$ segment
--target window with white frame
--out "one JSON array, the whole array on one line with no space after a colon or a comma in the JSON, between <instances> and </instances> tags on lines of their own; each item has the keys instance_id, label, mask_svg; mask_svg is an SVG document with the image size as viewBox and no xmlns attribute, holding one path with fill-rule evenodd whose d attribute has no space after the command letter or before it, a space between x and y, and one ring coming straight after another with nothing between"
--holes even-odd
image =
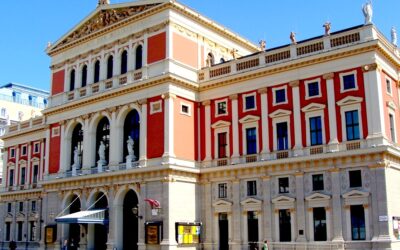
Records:
<instances>
[{"instance_id":1,"label":"window with white frame","mask_svg":"<svg viewBox=\"0 0 400 250\"><path fill-rule=\"evenodd\" d=\"M317 116L315 117L310 117L309 120L310 145L312 146L321 145L323 144L323 138L322 125L322 121L321 116Z\"/></svg>"},{"instance_id":2,"label":"window with white frame","mask_svg":"<svg viewBox=\"0 0 400 250\"><path fill-rule=\"evenodd\" d=\"M212 125L212 127L214 130L214 154L215 158L226 158L230 156L229 136L230 124L229 122L222 121L218 121L218 122Z\"/></svg>"},{"instance_id":3,"label":"window with white frame","mask_svg":"<svg viewBox=\"0 0 400 250\"><path fill-rule=\"evenodd\" d=\"M278 190L280 194L285 193L289 193L289 177L280 177L282 178L278 178Z\"/></svg>"},{"instance_id":4,"label":"window with white frame","mask_svg":"<svg viewBox=\"0 0 400 250\"><path fill-rule=\"evenodd\" d=\"M356 140L360 139L360 128L358 110L351 110L345 112L346 135L346 137L347 141Z\"/></svg>"},{"instance_id":5,"label":"window with white frame","mask_svg":"<svg viewBox=\"0 0 400 250\"><path fill-rule=\"evenodd\" d=\"M361 113L361 106L360 104L364 98L358 97L349 96L337 102L340 107L341 117L342 131L342 141L348 141L357 140L361 139L363 135Z\"/></svg>"},{"instance_id":6,"label":"window with white frame","mask_svg":"<svg viewBox=\"0 0 400 250\"><path fill-rule=\"evenodd\" d=\"M394 115L393 113L389 113L389 119L390 133L392 142L396 143L396 133L395 122Z\"/></svg>"},{"instance_id":7,"label":"window with white frame","mask_svg":"<svg viewBox=\"0 0 400 250\"><path fill-rule=\"evenodd\" d=\"M257 182L254 180L249 180L251 181L247 181L247 196L256 196L257 194Z\"/></svg>"},{"instance_id":8,"label":"window with white frame","mask_svg":"<svg viewBox=\"0 0 400 250\"><path fill-rule=\"evenodd\" d=\"M227 101L225 98L224 100L216 101L215 104L215 112L216 116L218 116L227 115L228 113L227 105Z\"/></svg>"},{"instance_id":9,"label":"window with white frame","mask_svg":"<svg viewBox=\"0 0 400 250\"><path fill-rule=\"evenodd\" d=\"M186 103L181 103L181 114L188 115L186 116L191 116L191 105Z\"/></svg>"},{"instance_id":10,"label":"window with white frame","mask_svg":"<svg viewBox=\"0 0 400 250\"><path fill-rule=\"evenodd\" d=\"M352 72L341 73L340 76L341 88L341 92L356 90L358 89L357 79L357 75L356 71L350 71Z\"/></svg>"},{"instance_id":11,"label":"window with white frame","mask_svg":"<svg viewBox=\"0 0 400 250\"><path fill-rule=\"evenodd\" d=\"M250 127L252 128L246 128L246 154L248 155L255 154L259 153L257 151L257 129L254 127Z\"/></svg>"},{"instance_id":12,"label":"window with white frame","mask_svg":"<svg viewBox=\"0 0 400 250\"><path fill-rule=\"evenodd\" d=\"M218 185L218 198L227 198L227 183L221 183L219 184Z\"/></svg>"},{"instance_id":13,"label":"window with white frame","mask_svg":"<svg viewBox=\"0 0 400 250\"><path fill-rule=\"evenodd\" d=\"M274 105L283 104L287 103L287 89L286 85L278 88L274 88L273 91L273 103Z\"/></svg>"},{"instance_id":14,"label":"window with white frame","mask_svg":"<svg viewBox=\"0 0 400 250\"><path fill-rule=\"evenodd\" d=\"M15 148L10 148L10 158L15 158Z\"/></svg>"},{"instance_id":15,"label":"window with white frame","mask_svg":"<svg viewBox=\"0 0 400 250\"><path fill-rule=\"evenodd\" d=\"M10 169L9 172L9 186L14 186L14 169Z\"/></svg>"},{"instance_id":16,"label":"window with white frame","mask_svg":"<svg viewBox=\"0 0 400 250\"><path fill-rule=\"evenodd\" d=\"M290 119L291 111L287 110L283 110L281 109L275 111L268 116L272 118L273 138L273 150L276 151L284 150L288 150L291 144L290 135Z\"/></svg>"},{"instance_id":17,"label":"window with white frame","mask_svg":"<svg viewBox=\"0 0 400 250\"><path fill-rule=\"evenodd\" d=\"M278 122L280 123L276 123L276 140L277 150L288 150L288 126L287 122Z\"/></svg>"},{"instance_id":18,"label":"window with white frame","mask_svg":"<svg viewBox=\"0 0 400 250\"><path fill-rule=\"evenodd\" d=\"M35 142L33 146L33 153L36 153L34 154L39 153L40 149L40 143L39 142Z\"/></svg>"},{"instance_id":19,"label":"window with white frame","mask_svg":"<svg viewBox=\"0 0 400 250\"><path fill-rule=\"evenodd\" d=\"M25 185L26 179L26 167L22 167L21 170L21 174L20 179L21 177L20 181L20 185Z\"/></svg>"},{"instance_id":20,"label":"window with white frame","mask_svg":"<svg viewBox=\"0 0 400 250\"><path fill-rule=\"evenodd\" d=\"M243 110L246 111L250 111L255 110L257 109L256 104L256 94L254 93L250 93L252 94L247 94L243 95Z\"/></svg>"},{"instance_id":21,"label":"window with white frame","mask_svg":"<svg viewBox=\"0 0 400 250\"><path fill-rule=\"evenodd\" d=\"M306 81L305 84L306 95L306 99L314 98L317 97L321 97L321 90L320 83L320 79L316 79L314 80Z\"/></svg>"},{"instance_id":22,"label":"window with white frame","mask_svg":"<svg viewBox=\"0 0 400 250\"><path fill-rule=\"evenodd\" d=\"M226 158L227 156L227 132L222 132L217 134L218 146L218 158Z\"/></svg>"},{"instance_id":23,"label":"window with white frame","mask_svg":"<svg viewBox=\"0 0 400 250\"><path fill-rule=\"evenodd\" d=\"M260 118L258 116L248 115L239 120L239 121L242 125L242 137L243 143L242 141L243 154L249 155L256 154L259 152L258 145L258 122Z\"/></svg>"},{"instance_id":24,"label":"window with white frame","mask_svg":"<svg viewBox=\"0 0 400 250\"><path fill-rule=\"evenodd\" d=\"M386 91L390 96L392 94L391 81L389 78L386 78Z\"/></svg>"},{"instance_id":25,"label":"window with white frame","mask_svg":"<svg viewBox=\"0 0 400 250\"><path fill-rule=\"evenodd\" d=\"M27 154L27 145L23 145L21 148L21 154L22 156L26 156Z\"/></svg>"}]
</instances>

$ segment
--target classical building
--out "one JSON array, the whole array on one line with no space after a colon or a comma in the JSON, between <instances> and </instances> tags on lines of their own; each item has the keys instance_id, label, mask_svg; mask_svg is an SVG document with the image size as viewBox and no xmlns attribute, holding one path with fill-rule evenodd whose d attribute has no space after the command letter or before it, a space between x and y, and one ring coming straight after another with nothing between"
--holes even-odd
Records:
<instances>
[{"instance_id":1,"label":"classical building","mask_svg":"<svg viewBox=\"0 0 400 250\"><path fill-rule=\"evenodd\" d=\"M7 150L0 213L0 240L4 249L12 239L21 247L32 249L59 249L64 243L78 245L83 249L254 249L266 240L276 249L400 249L399 236L400 204L400 149L397 143L400 139L399 82L400 57L397 47L387 40L367 17L366 24L334 32L325 26L325 35L297 42L293 34L291 44L264 50L176 1L155 0L113 4L101 0L93 12L46 50L51 60L52 77L49 107L44 110L44 116L19 125L11 125L3 138Z\"/></svg>"},{"instance_id":2,"label":"classical building","mask_svg":"<svg viewBox=\"0 0 400 250\"><path fill-rule=\"evenodd\" d=\"M38 116L42 116L41 112L47 105L47 100L49 92L24 85L16 83L8 83L0 87L0 136L4 135L7 126L17 124L18 122L25 121ZM0 158L2 157L3 151L3 142L4 141L0 140ZM0 160L0 181L2 178L3 162Z\"/></svg>"}]
</instances>

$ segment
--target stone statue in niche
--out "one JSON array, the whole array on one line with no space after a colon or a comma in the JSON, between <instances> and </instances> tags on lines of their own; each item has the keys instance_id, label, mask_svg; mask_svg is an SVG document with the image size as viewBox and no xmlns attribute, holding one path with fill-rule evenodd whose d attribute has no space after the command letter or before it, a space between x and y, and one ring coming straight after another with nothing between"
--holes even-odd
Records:
<instances>
[{"instance_id":1,"label":"stone statue in niche","mask_svg":"<svg viewBox=\"0 0 400 250\"><path fill-rule=\"evenodd\" d=\"M362 7L362 11L364 15L365 19L365 25L373 23L372 22L372 17L373 13L372 4L370 0L366 2Z\"/></svg>"},{"instance_id":2,"label":"stone statue in niche","mask_svg":"<svg viewBox=\"0 0 400 250\"><path fill-rule=\"evenodd\" d=\"M103 141L100 141L99 149L98 150L99 160L101 161L105 161L105 145Z\"/></svg>"},{"instance_id":3,"label":"stone statue in niche","mask_svg":"<svg viewBox=\"0 0 400 250\"><path fill-rule=\"evenodd\" d=\"M78 168L80 167L79 158L79 150L77 146L75 146L73 154L73 165L72 167Z\"/></svg>"},{"instance_id":4,"label":"stone statue in niche","mask_svg":"<svg viewBox=\"0 0 400 250\"><path fill-rule=\"evenodd\" d=\"M126 167L128 168L132 168L132 162L136 161L136 156L134 154L134 140L130 137L132 136L128 136L128 140L126 142L127 149L128 151L128 155L126 157Z\"/></svg>"}]
</instances>

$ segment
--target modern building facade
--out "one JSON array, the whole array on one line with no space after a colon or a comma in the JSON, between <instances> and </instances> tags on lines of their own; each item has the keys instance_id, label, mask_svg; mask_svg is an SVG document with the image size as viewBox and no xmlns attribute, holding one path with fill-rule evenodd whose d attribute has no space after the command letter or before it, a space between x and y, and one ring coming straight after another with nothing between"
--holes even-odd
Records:
<instances>
[{"instance_id":1,"label":"modern building facade","mask_svg":"<svg viewBox=\"0 0 400 250\"><path fill-rule=\"evenodd\" d=\"M266 239L274 249L400 249L399 236L400 205L399 138L399 78L400 58L397 48L384 37L374 25L366 24L297 42L266 50L262 49L176 1L159 0L111 4L101 0L94 11L49 48L47 52L51 58L52 81L49 105L43 116L10 128L5 140L7 171L1 195L0 240L5 249L12 239L21 247L33 249L58 249L66 241L84 249L253 249Z\"/></svg>"}]
</instances>

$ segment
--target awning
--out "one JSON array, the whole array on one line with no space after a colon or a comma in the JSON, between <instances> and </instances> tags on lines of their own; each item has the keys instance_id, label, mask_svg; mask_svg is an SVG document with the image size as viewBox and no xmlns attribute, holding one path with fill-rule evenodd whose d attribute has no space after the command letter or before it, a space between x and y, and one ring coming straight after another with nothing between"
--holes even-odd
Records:
<instances>
[{"instance_id":1,"label":"awning","mask_svg":"<svg viewBox=\"0 0 400 250\"><path fill-rule=\"evenodd\" d=\"M56 217L55 220L58 223L65 223L70 224L74 223L85 224L108 224L108 218L106 218L107 209L99 209L95 210L92 210L82 211L66 215L60 217Z\"/></svg>"}]
</instances>

